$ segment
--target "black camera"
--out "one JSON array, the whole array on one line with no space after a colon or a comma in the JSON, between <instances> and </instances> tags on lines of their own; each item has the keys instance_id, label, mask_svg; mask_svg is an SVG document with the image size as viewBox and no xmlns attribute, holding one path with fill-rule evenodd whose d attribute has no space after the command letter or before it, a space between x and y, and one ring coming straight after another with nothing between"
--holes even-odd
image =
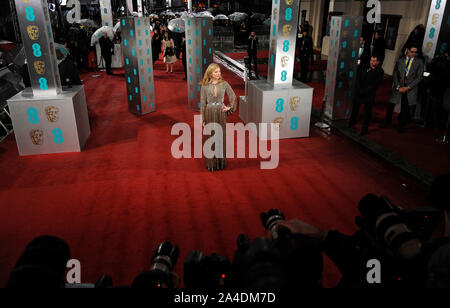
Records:
<instances>
[{"instance_id":1,"label":"black camera","mask_svg":"<svg viewBox=\"0 0 450 308\"><path fill-rule=\"evenodd\" d=\"M280 251L273 244L263 237L257 238L251 243L247 235L241 234L237 238L238 248L235 254L232 267L233 287L238 288L278 288L289 287L289 277L287 269L284 264Z\"/></svg>"},{"instance_id":2,"label":"black camera","mask_svg":"<svg viewBox=\"0 0 450 308\"><path fill-rule=\"evenodd\" d=\"M179 256L179 249L177 245L173 245L169 242L162 242L155 250L152 257L151 270L141 273L133 282L132 287L139 288L173 288L175 284L173 278L172 271L175 266Z\"/></svg>"},{"instance_id":3,"label":"black camera","mask_svg":"<svg viewBox=\"0 0 450 308\"><path fill-rule=\"evenodd\" d=\"M210 288L225 287L229 286L230 280L230 270L231 268L230 261L226 258L218 254L214 253L209 256L204 254L200 251L191 251L188 255L184 264L184 283L187 288Z\"/></svg>"},{"instance_id":4,"label":"black camera","mask_svg":"<svg viewBox=\"0 0 450 308\"><path fill-rule=\"evenodd\" d=\"M63 240L59 238L51 236L41 236L31 241L26 247L10 276L6 288L64 288L64 274L66 270L66 265L70 258L70 249L67 243Z\"/></svg>"},{"instance_id":5,"label":"black camera","mask_svg":"<svg viewBox=\"0 0 450 308\"><path fill-rule=\"evenodd\" d=\"M411 259L419 255L422 249L422 243L416 235L411 230L407 223L407 213L404 209L394 206L386 197L378 197L372 194L367 194L359 203L358 208L363 217L356 217L356 223L361 229L366 231L373 236L376 243L381 243L385 245L387 249L386 251L392 255L398 255L406 259Z\"/></svg>"},{"instance_id":6,"label":"black camera","mask_svg":"<svg viewBox=\"0 0 450 308\"><path fill-rule=\"evenodd\" d=\"M260 217L263 224L266 229L270 231L272 236L273 240L276 240L281 237L285 237L289 235L291 233L290 230L284 227L276 227L278 221L283 220L285 220L284 214L279 210L277 209L272 209L267 212L265 212L261 213Z\"/></svg>"}]
</instances>

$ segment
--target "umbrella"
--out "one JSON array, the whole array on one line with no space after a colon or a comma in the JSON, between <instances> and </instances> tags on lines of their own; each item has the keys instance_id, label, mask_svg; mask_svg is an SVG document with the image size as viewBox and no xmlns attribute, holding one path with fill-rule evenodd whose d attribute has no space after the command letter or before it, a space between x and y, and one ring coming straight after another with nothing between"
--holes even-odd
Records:
<instances>
[{"instance_id":1,"label":"umbrella","mask_svg":"<svg viewBox=\"0 0 450 308\"><path fill-rule=\"evenodd\" d=\"M174 15L176 14L171 11L164 11L160 13L161 17L163 15L172 16L176 16Z\"/></svg>"},{"instance_id":2,"label":"umbrella","mask_svg":"<svg viewBox=\"0 0 450 308\"><path fill-rule=\"evenodd\" d=\"M168 28L170 31L178 33L184 33L185 31L185 22L184 20L180 18L177 18L170 21L169 20Z\"/></svg>"},{"instance_id":3,"label":"umbrella","mask_svg":"<svg viewBox=\"0 0 450 308\"><path fill-rule=\"evenodd\" d=\"M158 17L158 15L153 13L148 16L150 17Z\"/></svg>"},{"instance_id":4,"label":"umbrella","mask_svg":"<svg viewBox=\"0 0 450 308\"><path fill-rule=\"evenodd\" d=\"M90 19L82 19L80 20L79 20L78 24L80 24L86 26L94 27L98 26L97 23Z\"/></svg>"},{"instance_id":5,"label":"umbrella","mask_svg":"<svg viewBox=\"0 0 450 308\"><path fill-rule=\"evenodd\" d=\"M255 13L253 14L252 14L250 18L253 19L257 19L264 20L265 16L264 14L260 13Z\"/></svg>"},{"instance_id":6,"label":"umbrella","mask_svg":"<svg viewBox=\"0 0 450 308\"><path fill-rule=\"evenodd\" d=\"M229 20L229 18L227 16L223 14L220 14L216 16L215 15L214 20Z\"/></svg>"},{"instance_id":7,"label":"umbrella","mask_svg":"<svg viewBox=\"0 0 450 308\"><path fill-rule=\"evenodd\" d=\"M204 12L200 12L200 13L196 15L199 17L208 17L213 18L214 16L208 11L202 11Z\"/></svg>"},{"instance_id":8,"label":"umbrella","mask_svg":"<svg viewBox=\"0 0 450 308\"><path fill-rule=\"evenodd\" d=\"M113 28L109 26L104 26L95 31L91 38L91 46L92 46L99 41L98 40L102 37L103 33L105 33L106 32L108 36L111 40L114 38Z\"/></svg>"},{"instance_id":9,"label":"umbrella","mask_svg":"<svg viewBox=\"0 0 450 308\"><path fill-rule=\"evenodd\" d=\"M113 29L114 34L118 32L118 31L121 32L121 29L120 22L117 22Z\"/></svg>"},{"instance_id":10,"label":"umbrella","mask_svg":"<svg viewBox=\"0 0 450 308\"><path fill-rule=\"evenodd\" d=\"M245 13L240 12L236 12L228 16L230 20L235 21L240 21L244 20L248 18L248 15Z\"/></svg>"}]
</instances>

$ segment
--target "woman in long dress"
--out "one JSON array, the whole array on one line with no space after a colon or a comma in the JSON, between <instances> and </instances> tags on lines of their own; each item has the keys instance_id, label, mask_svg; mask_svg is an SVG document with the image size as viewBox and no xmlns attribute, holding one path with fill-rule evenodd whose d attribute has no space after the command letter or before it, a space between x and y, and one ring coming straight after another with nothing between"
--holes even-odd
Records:
<instances>
[{"instance_id":1,"label":"woman in long dress","mask_svg":"<svg viewBox=\"0 0 450 308\"><path fill-rule=\"evenodd\" d=\"M210 158L205 157L206 168L210 171L221 170L226 167L226 130L227 116L236 110L236 96L231 86L222 77L219 65L212 63L208 67L204 75L203 81L201 83L201 113L203 125L206 125L210 123L218 123L222 128L222 133L221 144L215 144L211 147L214 153L216 145L222 147L221 155ZM229 102L229 106L224 105L225 94L227 94ZM213 134L204 136L204 143L213 136Z\"/></svg>"},{"instance_id":2,"label":"woman in long dress","mask_svg":"<svg viewBox=\"0 0 450 308\"><path fill-rule=\"evenodd\" d=\"M177 60L175 53L175 45L173 39L169 37L169 34L167 30L165 33L164 31L164 37L162 41L163 48L164 52L164 61L166 64L166 73L170 72L168 71L170 66L170 71L172 74L173 72L173 65Z\"/></svg>"}]
</instances>

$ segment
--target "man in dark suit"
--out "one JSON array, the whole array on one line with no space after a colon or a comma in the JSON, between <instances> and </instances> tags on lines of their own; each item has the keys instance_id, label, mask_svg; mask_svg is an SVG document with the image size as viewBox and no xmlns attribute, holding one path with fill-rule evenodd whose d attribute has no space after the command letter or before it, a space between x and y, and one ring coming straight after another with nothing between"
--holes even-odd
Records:
<instances>
[{"instance_id":1,"label":"man in dark suit","mask_svg":"<svg viewBox=\"0 0 450 308\"><path fill-rule=\"evenodd\" d=\"M185 76L183 80L187 80L187 56L186 51L187 53L186 46L186 41L184 33L182 36L181 50L180 50L182 54L182 63L184 68L184 72Z\"/></svg>"},{"instance_id":2,"label":"man in dark suit","mask_svg":"<svg viewBox=\"0 0 450 308\"><path fill-rule=\"evenodd\" d=\"M385 56L386 43L384 38L383 36L383 32L382 30L378 30L375 34L375 39L374 41L372 53L378 55L380 58L380 67L384 66L383 65L384 60Z\"/></svg>"},{"instance_id":3,"label":"man in dark suit","mask_svg":"<svg viewBox=\"0 0 450 308\"><path fill-rule=\"evenodd\" d=\"M364 104L364 120L361 133L362 136L367 134L369 125L371 120L372 110L376 95L376 90L381 83L384 75L384 71L379 65L380 63L378 55L373 55L370 60L369 65L366 65L361 68L358 73L353 101L353 105L351 117L349 123L349 128L356 124L359 111L361 104Z\"/></svg>"},{"instance_id":4,"label":"man in dark suit","mask_svg":"<svg viewBox=\"0 0 450 308\"><path fill-rule=\"evenodd\" d=\"M300 60L301 64L301 74L300 81L304 83L308 82L309 62L310 59L313 64L314 58L313 41L311 37L308 33L309 33L309 29L305 27L302 27L302 36L299 40L297 44L299 51Z\"/></svg>"},{"instance_id":5,"label":"man in dark suit","mask_svg":"<svg viewBox=\"0 0 450 308\"><path fill-rule=\"evenodd\" d=\"M248 56L250 60L250 68L251 66L252 61L254 66L255 77L258 78L257 61L258 41L258 39L255 32L251 32L251 34L248 39L248 46L247 50L248 52Z\"/></svg>"},{"instance_id":6,"label":"man in dark suit","mask_svg":"<svg viewBox=\"0 0 450 308\"><path fill-rule=\"evenodd\" d=\"M415 113L415 108L419 101L419 85L423 79L424 67L424 61L418 57L419 47L415 44L410 44L406 51L406 55L401 57L396 63L393 74L393 88L389 102L386 117L382 125L383 128L390 124L391 124L393 112L396 105L401 104L400 123L398 130L401 134L403 131L405 126L409 120L411 115Z\"/></svg>"},{"instance_id":7,"label":"man in dark suit","mask_svg":"<svg viewBox=\"0 0 450 308\"><path fill-rule=\"evenodd\" d=\"M363 67L368 66L371 59L371 51L370 44L367 44L365 39L364 37L360 37L360 44L358 62L358 68L362 68Z\"/></svg>"},{"instance_id":8,"label":"man in dark suit","mask_svg":"<svg viewBox=\"0 0 450 308\"><path fill-rule=\"evenodd\" d=\"M107 33L105 31L102 36L99 40L99 42L101 50L101 54L105 61L105 65L107 74L109 75L113 75L111 68L112 61L112 57L114 46L112 42L108 37Z\"/></svg>"}]
</instances>

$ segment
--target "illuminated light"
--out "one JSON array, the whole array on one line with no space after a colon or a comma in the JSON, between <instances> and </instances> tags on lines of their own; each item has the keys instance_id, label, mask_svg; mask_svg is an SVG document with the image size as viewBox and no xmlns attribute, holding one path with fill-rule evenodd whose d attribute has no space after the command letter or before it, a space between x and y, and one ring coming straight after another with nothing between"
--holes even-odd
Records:
<instances>
[{"instance_id":1,"label":"illuminated light","mask_svg":"<svg viewBox=\"0 0 450 308\"><path fill-rule=\"evenodd\" d=\"M225 279L226 275L224 274L222 274L221 277L223 279Z\"/></svg>"}]
</instances>

